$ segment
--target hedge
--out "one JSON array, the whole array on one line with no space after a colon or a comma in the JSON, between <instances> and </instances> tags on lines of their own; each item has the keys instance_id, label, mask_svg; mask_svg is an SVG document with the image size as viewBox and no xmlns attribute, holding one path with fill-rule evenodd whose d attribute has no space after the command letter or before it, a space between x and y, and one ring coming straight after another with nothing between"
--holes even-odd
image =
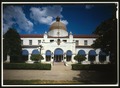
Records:
<instances>
[{"instance_id":1,"label":"hedge","mask_svg":"<svg viewBox=\"0 0 120 88\"><path fill-rule=\"evenodd\" d=\"M36 63L32 64L22 63L4 63L3 66L4 69L29 69L42 70L51 70L51 64L46 64Z\"/></svg>"},{"instance_id":2,"label":"hedge","mask_svg":"<svg viewBox=\"0 0 120 88\"><path fill-rule=\"evenodd\" d=\"M103 71L110 70L116 70L116 66L112 64L86 64L88 65L84 64L86 65L82 64L72 64L72 70L105 70Z\"/></svg>"}]
</instances>

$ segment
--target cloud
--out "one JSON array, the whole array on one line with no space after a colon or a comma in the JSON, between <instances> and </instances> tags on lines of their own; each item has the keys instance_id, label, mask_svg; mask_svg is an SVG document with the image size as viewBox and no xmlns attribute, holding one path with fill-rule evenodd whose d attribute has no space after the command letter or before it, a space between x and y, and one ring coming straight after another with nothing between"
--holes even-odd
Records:
<instances>
[{"instance_id":1,"label":"cloud","mask_svg":"<svg viewBox=\"0 0 120 88\"><path fill-rule=\"evenodd\" d=\"M68 24L68 21L64 20L62 20L60 21L66 25Z\"/></svg>"},{"instance_id":2,"label":"cloud","mask_svg":"<svg viewBox=\"0 0 120 88\"><path fill-rule=\"evenodd\" d=\"M5 9L3 11L3 31L4 33L9 29L7 28L12 27L17 24L19 28L25 31L30 33L33 29L33 23L29 20L26 18L25 14L22 9L22 7L16 6L9 6L5 7Z\"/></svg>"},{"instance_id":3,"label":"cloud","mask_svg":"<svg viewBox=\"0 0 120 88\"><path fill-rule=\"evenodd\" d=\"M85 9L90 9L94 7L94 5L85 5Z\"/></svg>"},{"instance_id":4,"label":"cloud","mask_svg":"<svg viewBox=\"0 0 120 88\"><path fill-rule=\"evenodd\" d=\"M55 6L40 7L42 8L38 7L31 7L30 10L31 11L30 15L31 19L32 19L36 22L40 23L41 24L51 25L54 21L54 17L55 19L58 15L59 16L62 18L63 17L61 13L62 11L62 7L58 5L54 5ZM63 20L64 23L67 24L68 24L67 20Z\"/></svg>"}]
</instances>

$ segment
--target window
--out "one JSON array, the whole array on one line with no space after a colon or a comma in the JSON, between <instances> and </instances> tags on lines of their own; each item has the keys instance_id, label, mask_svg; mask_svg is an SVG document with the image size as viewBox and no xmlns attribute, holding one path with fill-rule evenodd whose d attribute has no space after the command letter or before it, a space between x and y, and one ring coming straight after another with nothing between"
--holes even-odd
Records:
<instances>
[{"instance_id":1,"label":"window","mask_svg":"<svg viewBox=\"0 0 120 88\"><path fill-rule=\"evenodd\" d=\"M88 41L86 40L84 40L84 45L88 45Z\"/></svg>"},{"instance_id":2,"label":"window","mask_svg":"<svg viewBox=\"0 0 120 88\"><path fill-rule=\"evenodd\" d=\"M76 46L80 43L78 42L80 41L76 40Z\"/></svg>"},{"instance_id":3,"label":"window","mask_svg":"<svg viewBox=\"0 0 120 88\"><path fill-rule=\"evenodd\" d=\"M67 40L62 40L65 42L67 42Z\"/></svg>"},{"instance_id":4,"label":"window","mask_svg":"<svg viewBox=\"0 0 120 88\"><path fill-rule=\"evenodd\" d=\"M53 42L55 40L50 40L50 42Z\"/></svg>"},{"instance_id":5,"label":"window","mask_svg":"<svg viewBox=\"0 0 120 88\"><path fill-rule=\"evenodd\" d=\"M41 42L41 40L38 40L38 46Z\"/></svg>"},{"instance_id":6,"label":"window","mask_svg":"<svg viewBox=\"0 0 120 88\"><path fill-rule=\"evenodd\" d=\"M21 45L23 45L23 40L21 40Z\"/></svg>"},{"instance_id":7,"label":"window","mask_svg":"<svg viewBox=\"0 0 120 88\"><path fill-rule=\"evenodd\" d=\"M32 40L29 40L29 45L32 45Z\"/></svg>"}]
</instances>

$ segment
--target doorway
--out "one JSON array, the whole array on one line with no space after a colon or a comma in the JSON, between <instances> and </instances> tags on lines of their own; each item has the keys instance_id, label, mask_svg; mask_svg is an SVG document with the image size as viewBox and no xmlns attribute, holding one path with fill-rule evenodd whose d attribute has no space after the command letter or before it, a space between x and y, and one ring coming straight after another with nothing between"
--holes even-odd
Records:
<instances>
[{"instance_id":1,"label":"doorway","mask_svg":"<svg viewBox=\"0 0 120 88\"><path fill-rule=\"evenodd\" d=\"M57 48L54 52L54 61L57 62L62 62L63 58L63 50L59 48Z\"/></svg>"}]
</instances>

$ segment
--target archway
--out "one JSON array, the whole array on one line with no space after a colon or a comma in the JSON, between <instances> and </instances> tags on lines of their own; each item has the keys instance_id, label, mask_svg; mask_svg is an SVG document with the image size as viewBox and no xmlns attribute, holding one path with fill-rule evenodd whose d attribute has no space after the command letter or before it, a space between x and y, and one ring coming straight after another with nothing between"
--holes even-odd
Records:
<instances>
[{"instance_id":1,"label":"archway","mask_svg":"<svg viewBox=\"0 0 120 88\"><path fill-rule=\"evenodd\" d=\"M86 54L84 50L79 50L78 53L80 55L86 56Z\"/></svg>"},{"instance_id":2,"label":"archway","mask_svg":"<svg viewBox=\"0 0 120 88\"><path fill-rule=\"evenodd\" d=\"M22 50L22 59L23 61L27 61L28 59L28 53L29 55L28 50Z\"/></svg>"},{"instance_id":3,"label":"archway","mask_svg":"<svg viewBox=\"0 0 120 88\"><path fill-rule=\"evenodd\" d=\"M59 48L57 48L54 52L54 61L57 62L61 62L63 59L63 50Z\"/></svg>"},{"instance_id":4,"label":"archway","mask_svg":"<svg viewBox=\"0 0 120 88\"><path fill-rule=\"evenodd\" d=\"M46 52L46 61L50 61L51 59L51 52L52 51L48 50Z\"/></svg>"},{"instance_id":5,"label":"archway","mask_svg":"<svg viewBox=\"0 0 120 88\"><path fill-rule=\"evenodd\" d=\"M72 51L68 50L66 53L66 61L71 61L72 53Z\"/></svg>"},{"instance_id":6,"label":"archway","mask_svg":"<svg viewBox=\"0 0 120 88\"><path fill-rule=\"evenodd\" d=\"M94 62L96 58L95 58L97 54L96 54L95 50L90 50L89 53L88 60L91 61L92 64Z\"/></svg>"},{"instance_id":7,"label":"archway","mask_svg":"<svg viewBox=\"0 0 120 88\"><path fill-rule=\"evenodd\" d=\"M36 49L32 51L32 54L40 54L40 52Z\"/></svg>"},{"instance_id":8,"label":"archway","mask_svg":"<svg viewBox=\"0 0 120 88\"><path fill-rule=\"evenodd\" d=\"M106 59L106 53L102 51L100 51L99 54L99 60L102 64Z\"/></svg>"}]
</instances>

